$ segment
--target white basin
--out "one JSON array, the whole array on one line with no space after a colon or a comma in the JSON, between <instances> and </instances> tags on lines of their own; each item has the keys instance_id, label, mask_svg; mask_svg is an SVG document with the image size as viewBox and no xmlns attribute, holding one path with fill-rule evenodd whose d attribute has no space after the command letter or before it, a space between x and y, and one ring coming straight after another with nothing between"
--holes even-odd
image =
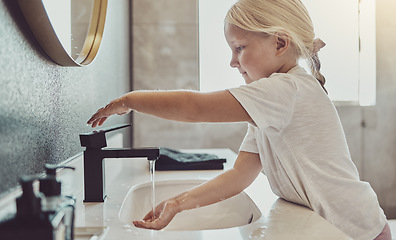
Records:
<instances>
[{"instance_id":1,"label":"white basin","mask_svg":"<svg viewBox=\"0 0 396 240\"><path fill-rule=\"evenodd\" d=\"M169 231L179 231L200 230L219 229L236 227L245 225L258 220L261 216L260 210L246 193L243 192L233 197L212 205L185 211L177 214L170 224L162 230ZM133 186L130 190L125 198L119 213L119 218L121 222L129 225L133 225L132 221L142 219L152 208L151 204L152 186L151 182ZM155 181L156 200L156 204L196 186L204 182L203 180L173 180L169 181Z\"/></svg>"}]
</instances>

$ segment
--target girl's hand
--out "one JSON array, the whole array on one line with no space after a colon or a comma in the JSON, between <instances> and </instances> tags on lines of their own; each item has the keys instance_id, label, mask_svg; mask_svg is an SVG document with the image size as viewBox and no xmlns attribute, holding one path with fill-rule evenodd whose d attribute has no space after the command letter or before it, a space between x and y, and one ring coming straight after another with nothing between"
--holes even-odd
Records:
<instances>
[{"instance_id":1,"label":"girl's hand","mask_svg":"<svg viewBox=\"0 0 396 240\"><path fill-rule=\"evenodd\" d=\"M133 222L136 227L143 228L158 230L159 230L167 226L174 217L179 211L178 208L178 204L173 200L170 200L163 202L156 206L155 209L155 216L153 216L153 211L151 211L142 219L144 220L133 221Z\"/></svg>"},{"instance_id":2,"label":"girl's hand","mask_svg":"<svg viewBox=\"0 0 396 240\"><path fill-rule=\"evenodd\" d=\"M240 152L233 168L202 184L157 205L155 209L155 215L151 210L141 221L132 221L136 227L154 229L158 230L166 227L176 214L182 211L209 205L234 196L242 191L253 182L262 169L261 160L260 162L259 154L241 151Z\"/></svg>"},{"instance_id":3,"label":"girl's hand","mask_svg":"<svg viewBox=\"0 0 396 240\"><path fill-rule=\"evenodd\" d=\"M105 122L108 117L115 114L120 115L126 114L130 112L132 110L131 109L125 106L123 97L111 101L107 106L101 108L88 120L87 124L92 125L92 127L100 126Z\"/></svg>"}]
</instances>

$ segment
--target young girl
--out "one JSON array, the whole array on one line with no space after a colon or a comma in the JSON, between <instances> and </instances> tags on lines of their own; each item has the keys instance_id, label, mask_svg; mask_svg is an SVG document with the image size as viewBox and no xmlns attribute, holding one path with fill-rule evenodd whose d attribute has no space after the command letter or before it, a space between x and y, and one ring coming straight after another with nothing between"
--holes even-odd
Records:
<instances>
[{"instance_id":1,"label":"young girl","mask_svg":"<svg viewBox=\"0 0 396 240\"><path fill-rule=\"evenodd\" d=\"M251 184L261 171L266 175L275 194L288 201L307 206L332 223L354 239L391 239L390 232L385 215L379 205L376 195L368 183L359 180L358 172L351 159L341 124L335 108L327 95L324 87L325 79L320 72L320 64L317 53L324 44L321 40L314 40L314 33L311 20L303 4L298 0L239 0L228 12L225 21L225 37L232 51L231 67L238 69L247 85L225 90L207 93L191 91L134 91L112 101L105 107L98 110L87 123L94 127L101 125L110 116L114 114L123 115L133 110L167 119L188 122L248 122L248 130L233 168L197 187L161 203L156 207L157 211L148 213L143 220L133 222L138 227L157 229L163 229L177 213L200 206L209 205L238 194ZM313 77L298 65L299 58L305 58L310 63Z\"/></svg>"}]
</instances>

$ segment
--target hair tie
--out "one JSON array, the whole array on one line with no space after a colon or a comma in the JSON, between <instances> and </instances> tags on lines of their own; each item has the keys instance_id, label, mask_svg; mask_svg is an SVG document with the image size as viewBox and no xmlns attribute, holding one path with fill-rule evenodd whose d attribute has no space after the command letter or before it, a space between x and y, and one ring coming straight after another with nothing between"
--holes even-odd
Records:
<instances>
[{"instance_id":1,"label":"hair tie","mask_svg":"<svg viewBox=\"0 0 396 240\"><path fill-rule=\"evenodd\" d=\"M327 44L325 43L321 40L322 39L317 38L315 40L314 38L313 45L313 55L316 55L320 50L322 48Z\"/></svg>"}]
</instances>

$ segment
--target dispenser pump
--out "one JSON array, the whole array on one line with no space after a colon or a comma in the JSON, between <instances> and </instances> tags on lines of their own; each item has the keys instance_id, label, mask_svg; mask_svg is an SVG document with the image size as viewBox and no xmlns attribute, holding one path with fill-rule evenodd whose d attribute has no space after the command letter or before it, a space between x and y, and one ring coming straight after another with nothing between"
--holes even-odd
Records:
<instances>
[{"instance_id":1,"label":"dispenser pump","mask_svg":"<svg viewBox=\"0 0 396 240\"><path fill-rule=\"evenodd\" d=\"M59 166L50 164L46 164L45 166L46 172L46 177L40 179L40 192L41 192L47 197L55 196L59 196L61 193L61 182L58 181L56 177L56 170L62 168L66 168L74 170L75 169L74 167L66 166Z\"/></svg>"},{"instance_id":2,"label":"dispenser pump","mask_svg":"<svg viewBox=\"0 0 396 240\"><path fill-rule=\"evenodd\" d=\"M22 195L16 199L17 209L17 218L21 219L25 219L39 217L41 213L41 197L37 195L34 191L33 186L33 182L39 177L35 175L30 175L32 176L24 176L20 177L19 181L22 187L22 191L23 191Z\"/></svg>"}]
</instances>

